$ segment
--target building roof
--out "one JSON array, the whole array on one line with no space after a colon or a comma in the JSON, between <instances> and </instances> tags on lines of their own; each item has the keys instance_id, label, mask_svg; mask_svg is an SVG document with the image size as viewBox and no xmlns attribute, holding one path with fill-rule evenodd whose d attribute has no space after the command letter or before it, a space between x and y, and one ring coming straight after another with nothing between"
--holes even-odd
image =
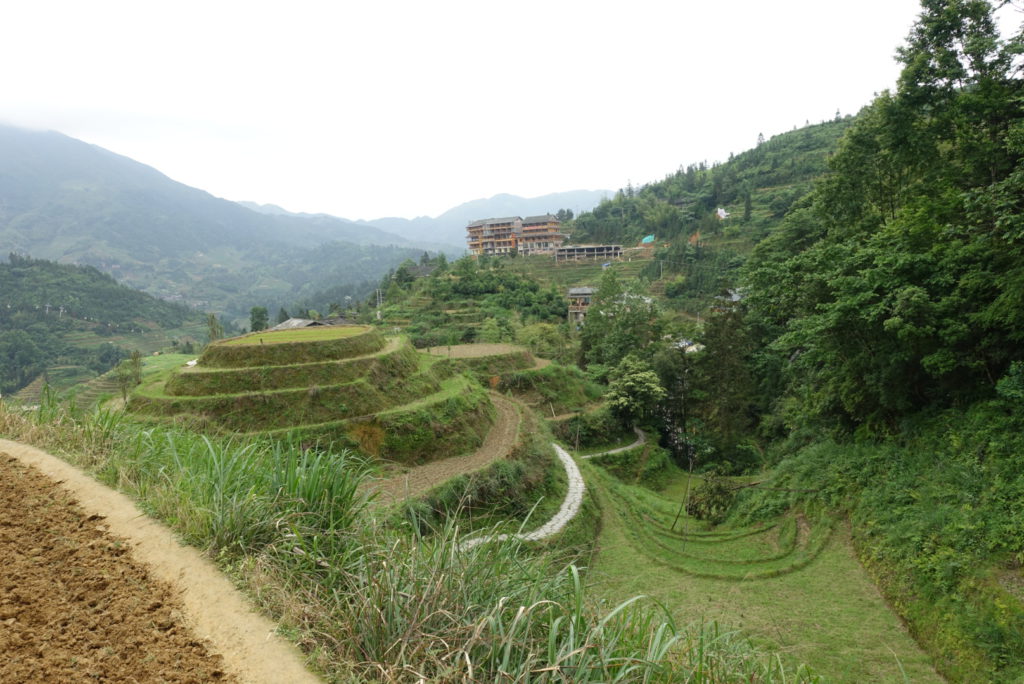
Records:
<instances>
[{"instance_id":1,"label":"building roof","mask_svg":"<svg viewBox=\"0 0 1024 684\"><path fill-rule=\"evenodd\" d=\"M323 323L311 319L295 318L293 317L268 329L271 331L292 329L324 325Z\"/></svg>"},{"instance_id":2,"label":"building roof","mask_svg":"<svg viewBox=\"0 0 1024 684\"><path fill-rule=\"evenodd\" d=\"M556 223L560 223L556 217L550 214L545 215L531 216L523 218L522 221L523 225L544 224L553 222Z\"/></svg>"},{"instance_id":3,"label":"building roof","mask_svg":"<svg viewBox=\"0 0 1024 684\"><path fill-rule=\"evenodd\" d=\"M570 296L578 296L593 295L596 291L596 289L592 287L574 287L569 289L568 294Z\"/></svg>"},{"instance_id":4,"label":"building roof","mask_svg":"<svg viewBox=\"0 0 1024 684\"><path fill-rule=\"evenodd\" d=\"M517 216L512 217L493 218L481 219L470 222L467 227L468 228L491 225L506 224L512 224L523 219Z\"/></svg>"}]
</instances>

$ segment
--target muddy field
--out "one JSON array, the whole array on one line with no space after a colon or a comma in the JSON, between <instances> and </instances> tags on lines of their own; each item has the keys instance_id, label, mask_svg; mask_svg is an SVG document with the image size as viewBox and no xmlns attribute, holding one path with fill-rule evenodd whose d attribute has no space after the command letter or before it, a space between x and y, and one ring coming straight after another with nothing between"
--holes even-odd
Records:
<instances>
[{"instance_id":1,"label":"muddy field","mask_svg":"<svg viewBox=\"0 0 1024 684\"><path fill-rule=\"evenodd\" d=\"M107 533L102 517L85 515L68 495L49 479L24 466L5 453L0 453L0 655L0 682L191 682L236 681L225 673L221 657L208 652L206 646L184 627L174 592L169 586L156 581L129 557L127 544Z\"/></svg>"}]
</instances>

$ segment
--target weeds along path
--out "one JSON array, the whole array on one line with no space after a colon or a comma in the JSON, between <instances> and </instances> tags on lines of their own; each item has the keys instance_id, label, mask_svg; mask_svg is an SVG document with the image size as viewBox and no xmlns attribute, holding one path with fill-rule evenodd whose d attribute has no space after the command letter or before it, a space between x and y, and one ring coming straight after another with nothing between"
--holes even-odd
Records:
<instances>
[{"instance_id":1,"label":"weeds along path","mask_svg":"<svg viewBox=\"0 0 1024 684\"><path fill-rule=\"evenodd\" d=\"M228 579L195 549L180 545L169 529L141 513L127 497L98 483L74 467L38 449L7 440L0 441L0 607L0 681L73 681L98 680L165 681L318 682L317 678L304 668L300 652L275 634L275 624L253 612Z\"/></svg>"},{"instance_id":2,"label":"weeds along path","mask_svg":"<svg viewBox=\"0 0 1024 684\"><path fill-rule=\"evenodd\" d=\"M472 472L508 456L517 441L520 423L519 409L515 403L498 393L491 391L490 396L497 412L496 420L481 446L471 454L443 459L411 468L407 472L388 478L371 482L366 488L377 492L377 502L387 505L424 494L431 489L458 475Z\"/></svg>"}]
</instances>

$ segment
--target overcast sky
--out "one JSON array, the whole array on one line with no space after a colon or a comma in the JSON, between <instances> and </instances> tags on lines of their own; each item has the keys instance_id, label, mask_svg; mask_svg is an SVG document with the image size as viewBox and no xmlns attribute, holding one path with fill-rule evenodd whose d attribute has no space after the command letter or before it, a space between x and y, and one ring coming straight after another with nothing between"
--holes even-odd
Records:
<instances>
[{"instance_id":1,"label":"overcast sky","mask_svg":"<svg viewBox=\"0 0 1024 684\"><path fill-rule=\"evenodd\" d=\"M573 189L610 189L657 180L691 162L721 160L753 146L758 138L859 110L877 92L894 86L899 68L893 58L919 11L916 0L834 0L514 1L226 1L126 2L29 0L5 3L0 19L0 120L18 125L54 129L153 166L175 179L228 199L275 203L293 211L324 212L351 219L438 214L462 202L505 192L529 197Z\"/></svg>"}]
</instances>

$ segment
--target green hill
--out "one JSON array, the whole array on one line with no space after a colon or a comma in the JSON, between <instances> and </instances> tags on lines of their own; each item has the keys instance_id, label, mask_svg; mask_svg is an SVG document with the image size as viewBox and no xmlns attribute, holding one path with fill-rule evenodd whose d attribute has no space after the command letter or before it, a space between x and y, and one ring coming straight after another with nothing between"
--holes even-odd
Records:
<instances>
[{"instance_id":1,"label":"green hill","mask_svg":"<svg viewBox=\"0 0 1024 684\"><path fill-rule=\"evenodd\" d=\"M205 333L205 327L197 314L182 305L166 302L119 284L111 277L89 266L74 266L12 255L7 262L0 265L0 392L7 393L24 387L46 371L50 384L63 389L103 372L134 349L149 353L168 347L178 338L196 338Z\"/></svg>"},{"instance_id":2,"label":"green hill","mask_svg":"<svg viewBox=\"0 0 1024 684\"><path fill-rule=\"evenodd\" d=\"M493 409L485 391L443 359L417 353L403 337L386 339L375 329L365 326L327 326L293 330L255 333L209 345L193 368L183 368L151 379L133 393L128 408L137 415L155 420L185 422L206 431L284 437L355 447L372 456L386 455L389 460L409 463L430 460L440 453L459 453L478 447L492 421Z\"/></svg>"}]
</instances>

